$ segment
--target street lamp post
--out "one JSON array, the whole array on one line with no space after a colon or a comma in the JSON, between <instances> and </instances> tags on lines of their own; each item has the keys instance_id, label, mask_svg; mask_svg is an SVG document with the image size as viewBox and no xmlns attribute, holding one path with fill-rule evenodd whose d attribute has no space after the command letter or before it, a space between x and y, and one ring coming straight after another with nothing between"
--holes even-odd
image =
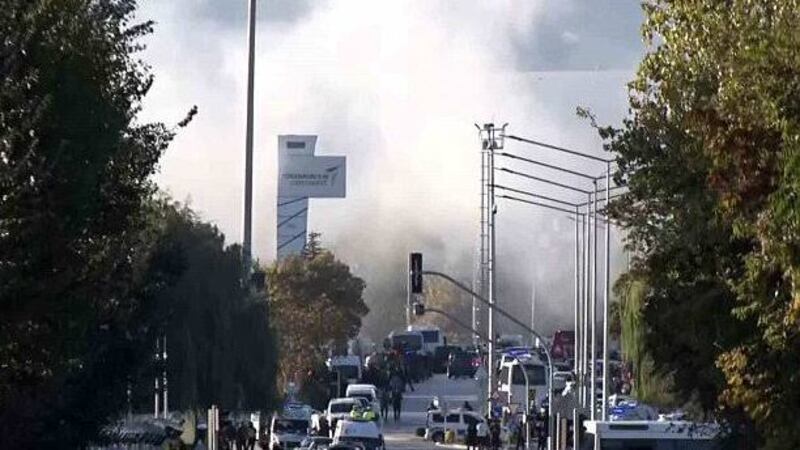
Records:
<instances>
[{"instance_id":1,"label":"street lamp post","mask_svg":"<svg viewBox=\"0 0 800 450\"><path fill-rule=\"evenodd\" d=\"M252 190L253 172L254 96L256 16L256 0L249 0L248 38L248 73L246 107L245 169L244 204L243 245L243 260L246 273L249 273L252 257Z\"/></svg>"},{"instance_id":2,"label":"street lamp post","mask_svg":"<svg viewBox=\"0 0 800 450\"><path fill-rule=\"evenodd\" d=\"M609 384L608 376L609 374L608 364L609 350L609 311L610 289L610 233L611 223L607 222L605 229L605 270L603 323L603 391L601 412L602 420L607 420ZM608 210L610 194L610 163L607 163L606 173L605 188L606 193L605 198L605 214L608 219L610 214Z\"/></svg>"}]
</instances>

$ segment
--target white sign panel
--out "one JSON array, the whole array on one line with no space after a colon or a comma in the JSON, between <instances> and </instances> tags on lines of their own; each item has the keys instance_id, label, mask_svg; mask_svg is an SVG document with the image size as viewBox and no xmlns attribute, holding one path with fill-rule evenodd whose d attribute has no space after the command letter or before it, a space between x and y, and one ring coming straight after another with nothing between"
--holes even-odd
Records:
<instances>
[{"instance_id":1,"label":"white sign panel","mask_svg":"<svg viewBox=\"0 0 800 450\"><path fill-rule=\"evenodd\" d=\"M284 197L338 198L346 197L346 158L341 156L294 156L282 160L280 166L280 175L278 189L279 196Z\"/></svg>"}]
</instances>

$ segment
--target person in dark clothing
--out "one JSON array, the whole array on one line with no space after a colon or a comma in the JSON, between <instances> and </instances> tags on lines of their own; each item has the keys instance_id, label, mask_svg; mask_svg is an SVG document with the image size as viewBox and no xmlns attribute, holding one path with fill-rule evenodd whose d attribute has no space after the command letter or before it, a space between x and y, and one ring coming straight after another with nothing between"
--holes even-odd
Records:
<instances>
[{"instance_id":1,"label":"person in dark clothing","mask_svg":"<svg viewBox=\"0 0 800 450\"><path fill-rule=\"evenodd\" d=\"M252 422L247 422L247 431L246 450L254 450L255 448L256 439L257 431L255 427L253 426Z\"/></svg>"},{"instance_id":2,"label":"person in dark clothing","mask_svg":"<svg viewBox=\"0 0 800 450\"><path fill-rule=\"evenodd\" d=\"M525 426L523 422L519 421L517 425L516 432L516 443L515 450L519 450L520 448L525 449L525 442L526 438L524 430L525 430Z\"/></svg>"},{"instance_id":3,"label":"person in dark clothing","mask_svg":"<svg viewBox=\"0 0 800 450\"><path fill-rule=\"evenodd\" d=\"M473 411L473 409L469 402L467 401L465 401L462 408L466 411Z\"/></svg>"},{"instance_id":4,"label":"person in dark clothing","mask_svg":"<svg viewBox=\"0 0 800 450\"><path fill-rule=\"evenodd\" d=\"M536 417L536 424L537 446L538 450L545 450L547 447L547 439L549 434L548 425L549 427L548 416L543 408Z\"/></svg>"},{"instance_id":5,"label":"person in dark clothing","mask_svg":"<svg viewBox=\"0 0 800 450\"><path fill-rule=\"evenodd\" d=\"M396 422L399 421L401 412L402 406L403 395L401 391L394 391L392 396L393 412L394 421Z\"/></svg>"},{"instance_id":6,"label":"person in dark clothing","mask_svg":"<svg viewBox=\"0 0 800 450\"><path fill-rule=\"evenodd\" d=\"M491 447L493 450L497 450L501 447L500 436L501 431L499 422L497 420L493 420L490 426L490 435Z\"/></svg>"},{"instance_id":7,"label":"person in dark clothing","mask_svg":"<svg viewBox=\"0 0 800 450\"><path fill-rule=\"evenodd\" d=\"M245 448L247 440L247 428L245 423L241 423L239 427L237 428L236 433L236 437L235 441L237 450Z\"/></svg>"},{"instance_id":8,"label":"person in dark clothing","mask_svg":"<svg viewBox=\"0 0 800 450\"><path fill-rule=\"evenodd\" d=\"M388 420L389 406L392 399L392 396L388 386L387 386L380 390L380 412L381 416L384 420Z\"/></svg>"},{"instance_id":9,"label":"person in dark clothing","mask_svg":"<svg viewBox=\"0 0 800 450\"><path fill-rule=\"evenodd\" d=\"M466 444L467 450L477 450L477 430L475 422L470 422L467 427L466 434Z\"/></svg>"},{"instance_id":10,"label":"person in dark clothing","mask_svg":"<svg viewBox=\"0 0 800 450\"><path fill-rule=\"evenodd\" d=\"M411 392L415 391L410 375L408 368L404 367L401 373L403 378L404 384L404 389L406 385L410 388Z\"/></svg>"}]
</instances>

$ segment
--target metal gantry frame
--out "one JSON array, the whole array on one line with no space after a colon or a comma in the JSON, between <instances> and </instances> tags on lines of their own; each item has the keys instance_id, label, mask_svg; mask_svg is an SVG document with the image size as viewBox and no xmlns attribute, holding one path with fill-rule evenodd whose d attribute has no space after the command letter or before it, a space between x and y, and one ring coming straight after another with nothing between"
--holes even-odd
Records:
<instances>
[{"instance_id":1,"label":"metal gantry frame","mask_svg":"<svg viewBox=\"0 0 800 450\"><path fill-rule=\"evenodd\" d=\"M604 164L606 169L603 175L597 176L520 156L503 151L498 155L582 178L592 182L592 190L582 189L572 185L506 168L497 169L507 173L587 195L587 202L575 203L556 198L495 184L496 188L560 204L566 208L506 195L498 197L572 214L575 221L575 274L574 305L576 374L582 387L578 394L580 403L590 409L591 419L596 419L597 401L595 393L597 376L597 317L597 267L599 222L606 221L604 245L605 250L602 335L603 349L602 368L603 392L600 410L602 419L607 419L608 392L609 382L608 378L610 275L610 221L598 217L600 194L604 193L604 211L606 215L610 199L622 194L611 197L611 191L622 187L611 187L611 166L613 160L513 135L504 135L509 139L557 151ZM605 177L604 190L598 190L597 182ZM583 207L587 208L585 214L579 211Z\"/></svg>"}]
</instances>

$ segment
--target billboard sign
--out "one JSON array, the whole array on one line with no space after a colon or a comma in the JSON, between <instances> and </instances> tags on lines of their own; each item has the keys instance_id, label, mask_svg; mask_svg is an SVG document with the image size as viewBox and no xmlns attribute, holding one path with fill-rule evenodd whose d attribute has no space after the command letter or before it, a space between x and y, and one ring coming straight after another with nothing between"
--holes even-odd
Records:
<instances>
[{"instance_id":1,"label":"billboard sign","mask_svg":"<svg viewBox=\"0 0 800 450\"><path fill-rule=\"evenodd\" d=\"M294 156L280 160L278 194L282 197L338 198L344 198L346 191L346 158L341 156Z\"/></svg>"}]
</instances>

